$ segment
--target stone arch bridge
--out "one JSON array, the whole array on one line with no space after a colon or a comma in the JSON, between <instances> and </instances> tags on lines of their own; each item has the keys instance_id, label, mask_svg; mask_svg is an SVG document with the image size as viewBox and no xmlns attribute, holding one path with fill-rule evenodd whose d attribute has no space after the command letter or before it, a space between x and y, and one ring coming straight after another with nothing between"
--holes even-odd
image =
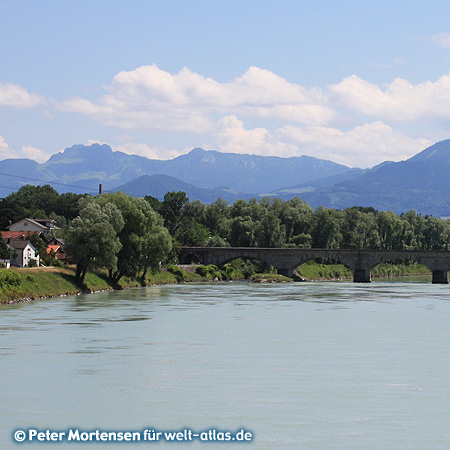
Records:
<instances>
[{"instance_id":1,"label":"stone arch bridge","mask_svg":"<svg viewBox=\"0 0 450 450\"><path fill-rule=\"evenodd\" d=\"M354 282L371 282L371 270L378 264L389 261L403 259L417 262L426 266L432 271L432 283L448 283L448 272L450 268L450 251L389 250L330 249L309 249L275 248L233 247L183 247L179 255L180 264L191 264L194 260L204 265L213 264L220 267L236 258L244 258L257 259L265 262L277 269L278 273L293 278L295 268L307 261L318 258L328 258L346 265L354 271Z\"/></svg>"}]
</instances>

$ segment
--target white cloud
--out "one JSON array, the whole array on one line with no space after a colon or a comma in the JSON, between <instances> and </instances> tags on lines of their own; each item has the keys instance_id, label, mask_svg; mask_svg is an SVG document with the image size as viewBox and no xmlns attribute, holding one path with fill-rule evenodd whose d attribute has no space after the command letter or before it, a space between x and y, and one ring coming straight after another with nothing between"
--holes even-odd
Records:
<instances>
[{"instance_id":1,"label":"white cloud","mask_svg":"<svg viewBox=\"0 0 450 450\"><path fill-rule=\"evenodd\" d=\"M262 128L257 128L250 130L246 130L242 121L233 115L224 117L217 122L218 130L216 134L218 146L218 150L225 152L236 153L244 153L248 154L261 153L261 147L264 143L264 139L269 130Z\"/></svg>"},{"instance_id":2,"label":"white cloud","mask_svg":"<svg viewBox=\"0 0 450 450\"><path fill-rule=\"evenodd\" d=\"M406 121L412 121L434 119L448 119L449 111L448 107L450 100L450 74L445 74L435 82L428 81L414 85L406 79L397 78L384 89L377 85L364 80L355 75L348 77L338 84L329 87L330 92L334 95L333 101L349 108L354 111L371 116L377 116L383 120Z\"/></svg>"},{"instance_id":3,"label":"white cloud","mask_svg":"<svg viewBox=\"0 0 450 450\"><path fill-rule=\"evenodd\" d=\"M19 158L20 156L16 154L16 153L8 144L3 136L0 136L0 160L15 158Z\"/></svg>"},{"instance_id":4,"label":"white cloud","mask_svg":"<svg viewBox=\"0 0 450 450\"><path fill-rule=\"evenodd\" d=\"M214 130L215 116L232 114L247 117L271 119L310 124L327 123L334 115L334 111L325 104L327 100L326 95L319 89L307 89L299 85L291 83L267 70L252 67L240 77L228 83L220 83L210 78L204 77L185 68L175 75L171 74L160 69L155 65L140 67L133 71L121 72L115 76L110 86L106 87L108 93L95 102L78 97L74 97L62 103L59 107L66 111L76 112L88 115L110 126L131 129L158 129L197 133L205 133Z\"/></svg>"},{"instance_id":5,"label":"white cloud","mask_svg":"<svg viewBox=\"0 0 450 450\"><path fill-rule=\"evenodd\" d=\"M20 86L15 84L5 83L0 82L0 106L12 107L19 108L31 108L44 103L45 101L44 97L34 94L29 93L27 90Z\"/></svg>"},{"instance_id":6,"label":"white cloud","mask_svg":"<svg viewBox=\"0 0 450 450\"><path fill-rule=\"evenodd\" d=\"M40 163L46 162L48 160L51 155L46 153L43 151L37 148L28 145L24 145L23 147L22 145L22 153L25 158L27 158L31 159Z\"/></svg>"},{"instance_id":7,"label":"white cloud","mask_svg":"<svg viewBox=\"0 0 450 450\"><path fill-rule=\"evenodd\" d=\"M435 34L431 36L431 38L442 47L446 49L450 49L450 33L443 32Z\"/></svg>"},{"instance_id":8,"label":"white cloud","mask_svg":"<svg viewBox=\"0 0 450 450\"><path fill-rule=\"evenodd\" d=\"M300 150L300 154L305 154L316 157L330 160L353 167L370 167L388 160L400 160L407 159L433 143L424 139L413 139L394 130L389 126L379 121L358 126L348 131L343 131L335 128L319 127L310 127L302 128L289 125L278 131L279 135L289 142L297 144Z\"/></svg>"},{"instance_id":9,"label":"white cloud","mask_svg":"<svg viewBox=\"0 0 450 450\"><path fill-rule=\"evenodd\" d=\"M385 86L375 84L354 75L324 89L317 87L309 88L293 83L265 69L251 67L241 76L224 84L184 68L178 74L171 74L153 65L117 73L110 85L105 87L106 94L96 100L74 97L58 105L62 110L84 114L108 126L129 129L146 129L180 133L177 139L183 138L183 133L202 135L202 141L208 141L206 148L214 148L223 152L250 153L263 155L296 156L307 154L353 166L368 167L386 160L398 160L408 158L433 142L430 138L417 138L417 128L428 129L428 137L441 136L449 120L448 106L450 102L450 72L437 80L414 84L405 79L397 78ZM131 130L128 137L115 145L114 149L151 158L168 159L185 153L186 149L176 151L135 142ZM415 137L408 136L408 126ZM399 131L399 121L403 130Z\"/></svg>"},{"instance_id":10,"label":"white cloud","mask_svg":"<svg viewBox=\"0 0 450 450\"><path fill-rule=\"evenodd\" d=\"M107 142L93 139L87 140L87 145L98 144L102 145L105 144L109 145L113 151L117 151L132 155L136 155L145 157L151 159L165 160L174 158L185 152L178 151L160 147L151 147L144 143L136 142L130 138L121 138L119 144L111 144Z\"/></svg>"}]
</instances>

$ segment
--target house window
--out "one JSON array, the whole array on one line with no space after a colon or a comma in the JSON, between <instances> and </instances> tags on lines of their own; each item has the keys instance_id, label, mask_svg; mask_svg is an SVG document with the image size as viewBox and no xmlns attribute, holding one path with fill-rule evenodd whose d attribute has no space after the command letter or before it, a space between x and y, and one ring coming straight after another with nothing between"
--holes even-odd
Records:
<instances>
[{"instance_id":1,"label":"house window","mask_svg":"<svg viewBox=\"0 0 450 450\"><path fill-rule=\"evenodd\" d=\"M26 222L23 223L24 226L28 226L28 223Z\"/></svg>"}]
</instances>

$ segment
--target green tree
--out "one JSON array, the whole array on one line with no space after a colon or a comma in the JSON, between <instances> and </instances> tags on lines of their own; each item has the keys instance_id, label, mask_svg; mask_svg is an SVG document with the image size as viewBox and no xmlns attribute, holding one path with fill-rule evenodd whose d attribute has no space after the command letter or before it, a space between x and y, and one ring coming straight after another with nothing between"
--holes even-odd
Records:
<instances>
[{"instance_id":1,"label":"green tree","mask_svg":"<svg viewBox=\"0 0 450 450\"><path fill-rule=\"evenodd\" d=\"M27 215L35 217L43 213L48 216L55 209L59 196L58 192L49 185L38 186L30 185L24 185L16 192L10 194L7 198L18 206L28 210Z\"/></svg>"},{"instance_id":2,"label":"green tree","mask_svg":"<svg viewBox=\"0 0 450 450\"><path fill-rule=\"evenodd\" d=\"M256 242L256 238L255 234L257 225L248 215L244 217L236 217L231 223L230 242L231 246L238 247L246 247L255 246Z\"/></svg>"},{"instance_id":3,"label":"green tree","mask_svg":"<svg viewBox=\"0 0 450 450\"><path fill-rule=\"evenodd\" d=\"M149 268L151 271L156 272L160 271L161 264L166 263L172 250L172 239L166 228L160 224L160 225L153 225L151 232L145 234L142 241L141 266L143 270L142 277L143 281Z\"/></svg>"},{"instance_id":4,"label":"green tree","mask_svg":"<svg viewBox=\"0 0 450 450\"><path fill-rule=\"evenodd\" d=\"M64 232L66 254L74 260L77 266L76 271L76 280L79 284L83 284L87 271L93 268L97 268L104 267L110 270L116 269L117 265L117 256L122 246L117 234L123 229L124 223L121 213L115 205L107 202L101 206L90 199L80 211L80 215L73 220L71 224Z\"/></svg>"},{"instance_id":5,"label":"green tree","mask_svg":"<svg viewBox=\"0 0 450 450\"><path fill-rule=\"evenodd\" d=\"M278 218L274 212L269 211L262 217L257 226L255 231L256 239L257 246L262 247L280 247L284 244L285 240L285 233L281 226Z\"/></svg>"},{"instance_id":6,"label":"green tree","mask_svg":"<svg viewBox=\"0 0 450 450\"><path fill-rule=\"evenodd\" d=\"M10 256L10 252L4 239L0 237L0 259L8 259Z\"/></svg>"},{"instance_id":7,"label":"green tree","mask_svg":"<svg viewBox=\"0 0 450 450\"><path fill-rule=\"evenodd\" d=\"M160 213L164 220L164 224L169 231L171 235L174 235L182 220L182 210L184 206L189 200L187 197L185 192L179 191L177 192L169 192L165 194L164 199L161 206Z\"/></svg>"},{"instance_id":8,"label":"green tree","mask_svg":"<svg viewBox=\"0 0 450 450\"><path fill-rule=\"evenodd\" d=\"M148 261L146 252L152 240L152 234L162 234L163 221L160 215L156 213L145 199L141 198L134 198L121 192L117 192L112 194L107 194L97 197L94 201L101 205L108 203L113 203L122 214L124 225L118 236L121 244L121 248L117 255L117 266L115 270L111 268L110 273L111 280L118 282L122 276L135 276L142 270L152 265ZM163 241L169 246L169 239Z\"/></svg>"},{"instance_id":9,"label":"green tree","mask_svg":"<svg viewBox=\"0 0 450 450\"><path fill-rule=\"evenodd\" d=\"M341 233L343 222L343 215L342 211L338 211L331 209L320 207L314 213L312 229L311 235L313 240L313 246L319 248L340 248L342 239L342 233Z\"/></svg>"},{"instance_id":10,"label":"green tree","mask_svg":"<svg viewBox=\"0 0 450 450\"><path fill-rule=\"evenodd\" d=\"M0 199L0 229L4 230L11 224L9 222L14 223L26 217L26 212L24 208L20 206L16 203L8 195L8 197Z\"/></svg>"}]
</instances>

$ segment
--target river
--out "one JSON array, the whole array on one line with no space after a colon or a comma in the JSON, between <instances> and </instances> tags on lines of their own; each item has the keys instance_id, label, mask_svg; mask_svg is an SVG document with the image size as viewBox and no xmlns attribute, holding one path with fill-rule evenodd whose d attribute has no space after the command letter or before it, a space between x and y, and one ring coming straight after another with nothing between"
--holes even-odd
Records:
<instances>
[{"instance_id":1,"label":"river","mask_svg":"<svg viewBox=\"0 0 450 450\"><path fill-rule=\"evenodd\" d=\"M172 285L52 299L0 307L1 449L138 449L142 448L201 449L243 448L263 450L293 449L308 450L357 449L372 450L440 450L450 448L450 286L404 281L395 283L380 281L365 285L346 282L321 282L278 284L224 283ZM251 442L200 441L196 436L192 441L168 443L164 440L114 443L67 441L67 434L70 430L131 431L142 433L146 429L162 432L190 430L200 435L210 430L251 433ZM28 442L17 444L13 438L15 430L25 430L28 439L29 429L58 431L67 433L56 443Z\"/></svg>"}]
</instances>

